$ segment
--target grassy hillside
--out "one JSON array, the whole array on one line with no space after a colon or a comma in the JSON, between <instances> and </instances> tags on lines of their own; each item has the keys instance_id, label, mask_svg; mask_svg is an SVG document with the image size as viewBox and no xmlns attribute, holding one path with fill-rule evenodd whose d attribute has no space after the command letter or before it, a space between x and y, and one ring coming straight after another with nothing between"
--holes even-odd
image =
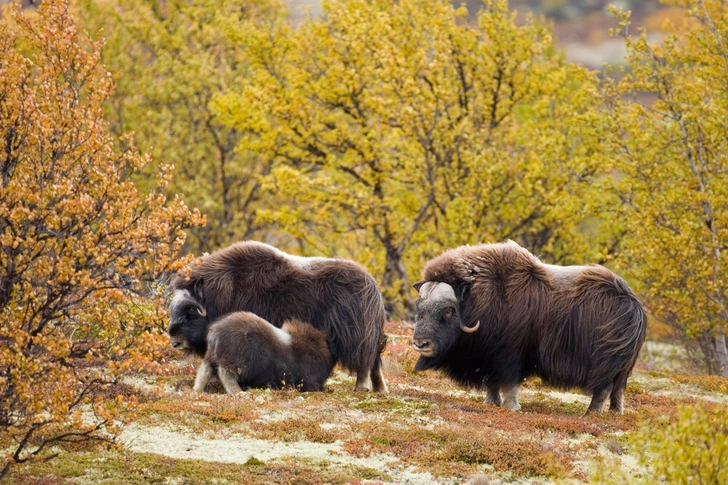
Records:
<instances>
[{"instance_id":1,"label":"grassy hillside","mask_svg":"<svg viewBox=\"0 0 728 485\"><path fill-rule=\"evenodd\" d=\"M605 458L618 461L631 474L641 473L628 445L628 436L656 418L674 419L679 405L701 402L710 407L725 407L728 402L728 380L638 369L628 385L625 414L582 417L590 399L587 395L544 387L536 379L527 381L522 397L523 412L514 413L483 404L483 394L459 388L435 372L412 374L416 357L409 344L410 331L390 322L387 329L391 339L386 355L389 396L352 394L354 378L337 370L323 394L258 390L232 396L219 393L196 394L191 391L196 363L172 360L165 375L137 375L119 385L116 392L139 395L141 410L119 438L124 450L98 449L92 452L77 453L59 448L57 459L16 468L8 483L27 484L105 483L109 484L308 483L549 483L564 480L571 484L589 481L596 463Z\"/></svg>"}]
</instances>

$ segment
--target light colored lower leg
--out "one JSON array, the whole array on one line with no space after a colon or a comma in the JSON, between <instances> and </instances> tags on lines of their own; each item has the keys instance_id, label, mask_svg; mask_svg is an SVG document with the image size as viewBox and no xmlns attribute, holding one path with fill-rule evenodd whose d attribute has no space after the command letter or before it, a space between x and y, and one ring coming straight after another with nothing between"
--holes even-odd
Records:
<instances>
[{"instance_id":1,"label":"light colored lower leg","mask_svg":"<svg viewBox=\"0 0 728 485\"><path fill-rule=\"evenodd\" d=\"M624 387L619 389L613 389L610 398L610 411L615 413L622 414L624 407L623 400L624 402Z\"/></svg>"},{"instance_id":2,"label":"light colored lower leg","mask_svg":"<svg viewBox=\"0 0 728 485\"><path fill-rule=\"evenodd\" d=\"M214 370L211 364L207 361L203 360L198 369L195 382L193 389L196 392L203 392L209 381L212 378Z\"/></svg>"},{"instance_id":3,"label":"light colored lower leg","mask_svg":"<svg viewBox=\"0 0 728 485\"><path fill-rule=\"evenodd\" d=\"M370 376L370 371L358 371L356 381L355 388L355 392L370 392L372 389L372 382Z\"/></svg>"},{"instance_id":4,"label":"light colored lower leg","mask_svg":"<svg viewBox=\"0 0 728 485\"><path fill-rule=\"evenodd\" d=\"M497 386L486 386L486 393L485 404L493 404L500 407L502 403L500 393L500 388Z\"/></svg>"},{"instance_id":5,"label":"light colored lower leg","mask_svg":"<svg viewBox=\"0 0 728 485\"><path fill-rule=\"evenodd\" d=\"M502 406L507 409L513 411L517 411L521 409L518 399L519 385L515 385L503 389L503 402Z\"/></svg>"},{"instance_id":6,"label":"light colored lower leg","mask_svg":"<svg viewBox=\"0 0 728 485\"><path fill-rule=\"evenodd\" d=\"M373 390L376 392L380 392L384 394L388 394L388 389L384 378L382 369L381 365L374 368L371 373L371 379Z\"/></svg>"},{"instance_id":7,"label":"light colored lower leg","mask_svg":"<svg viewBox=\"0 0 728 485\"><path fill-rule=\"evenodd\" d=\"M596 391L593 394L591 402L586 412L586 415L593 413L597 413L601 412L603 407L604 403L611 393L612 387L610 384L609 387Z\"/></svg>"},{"instance_id":8,"label":"light colored lower leg","mask_svg":"<svg viewBox=\"0 0 728 485\"><path fill-rule=\"evenodd\" d=\"M229 370L223 367L218 367L218 376L223 386L228 394L232 394L242 392L242 389L238 383L237 379L237 375Z\"/></svg>"}]
</instances>

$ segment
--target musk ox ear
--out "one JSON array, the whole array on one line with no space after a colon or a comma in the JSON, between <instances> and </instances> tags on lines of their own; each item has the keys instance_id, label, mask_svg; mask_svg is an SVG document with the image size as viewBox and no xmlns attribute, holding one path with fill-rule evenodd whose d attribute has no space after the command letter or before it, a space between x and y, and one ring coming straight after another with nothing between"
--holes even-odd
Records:
<instances>
[{"instance_id":1,"label":"musk ox ear","mask_svg":"<svg viewBox=\"0 0 728 485\"><path fill-rule=\"evenodd\" d=\"M413 288L419 292L419 291L421 287L425 282L426 281L420 281L413 284Z\"/></svg>"},{"instance_id":2,"label":"musk ox ear","mask_svg":"<svg viewBox=\"0 0 728 485\"><path fill-rule=\"evenodd\" d=\"M192 294L195 299L199 302L203 302L204 300L203 288L204 284L204 280L203 279L199 279L195 281L195 282L192 289Z\"/></svg>"}]
</instances>

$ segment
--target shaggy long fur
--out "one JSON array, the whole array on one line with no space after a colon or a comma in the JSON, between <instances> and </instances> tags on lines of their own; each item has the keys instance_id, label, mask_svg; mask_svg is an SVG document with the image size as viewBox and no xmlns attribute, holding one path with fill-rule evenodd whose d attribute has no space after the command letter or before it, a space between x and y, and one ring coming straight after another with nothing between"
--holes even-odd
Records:
<instances>
[{"instance_id":1,"label":"shaggy long fur","mask_svg":"<svg viewBox=\"0 0 728 485\"><path fill-rule=\"evenodd\" d=\"M304 258L288 255L266 244L255 242L241 242L203 257L200 264L192 267L189 277L177 276L172 283L173 290L186 291L203 306L208 314L202 320L206 324L227 313L238 311L250 311L280 328L286 320L293 319L311 323L326 334L329 349L336 360L348 369L357 373L357 390L370 390L386 392L386 386L381 371L381 354L386 344L386 336L383 331L385 312L381 293L375 280L363 267L350 260L321 258ZM189 344L200 357L206 353L206 342L201 333Z\"/></svg>"},{"instance_id":2,"label":"shaggy long fur","mask_svg":"<svg viewBox=\"0 0 728 485\"><path fill-rule=\"evenodd\" d=\"M641 304L623 279L601 266L558 267L544 264L529 252L512 241L508 243L466 246L447 251L427 264L423 273L424 281L449 283L458 297L456 316L466 327L474 327L480 320L480 327L475 333L453 332L449 348L441 348L433 357L420 357L415 369L439 368L460 384L488 389L490 402L500 403L498 390L516 388L528 376L537 375L547 383L562 388L579 387L595 394L589 411L597 411L611 390L611 410L621 411L623 392L644 340L646 328L646 314ZM430 316L419 316L414 335L421 340L436 338Z\"/></svg>"},{"instance_id":3,"label":"shaggy long fur","mask_svg":"<svg viewBox=\"0 0 728 485\"><path fill-rule=\"evenodd\" d=\"M236 378L238 391L250 388L293 388L303 391L321 391L335 364L334 360L327 347L325 334L308 324L295 320L286 321L280 330L268 322L249 312L234 312L214 321L210 326L207 338L208 348L203 361L220 372L225 371ZM206 382L201 381L197 384L203 389ZM224 386L226 380L221 376Z\"/></svg>"}]
</instances>

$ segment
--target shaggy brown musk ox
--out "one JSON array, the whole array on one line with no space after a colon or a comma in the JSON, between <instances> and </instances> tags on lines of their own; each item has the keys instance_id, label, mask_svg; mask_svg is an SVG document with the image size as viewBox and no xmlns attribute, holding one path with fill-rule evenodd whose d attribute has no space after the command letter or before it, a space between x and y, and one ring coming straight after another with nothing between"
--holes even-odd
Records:
<instances>
[{"instance_id":1,"label":"shaggy brown musk ox","mask_svg":"<svg viewBox=\"0 0 728 485\"><path fill-rule=\"evenodd\" d=\"M519 410L518 387L527 376L538 375L545 383L562 388L578 387L593 393L587 413L600 411L605 400L610 396L610 410L622 413L624 389L645 337L647 316L642 306L624 280L602 266L558 266L546 264L514 242L458 247L445 252L428 263L423 271L424 281L414 285L419 292L413 343L421 355L415 370L440 369L459 384L486 389L486 402L501 405L501 389L505 408Z\"/></svg>"},{"instance_id":2,"label":"shaggy brown musk ox","mask_svg":"<svg viewBox=\"0 0 728 485\"><path fill-rule=\"evenodd\" d=\"M350 260L322 258L307 258L289 255L269 245L253 241L237 243L207 255L197 264L191 267L187 279L180 274L172 280L175 296L170 307L169 336L184 334L193 352L202 357L207 351L206 337L208 325L220 316L237 311L247 311L255 314L280 328L286 320L295 319L309 323L326 334L328 347L335 360L357 375L355 390L387 391L381 368L381 354L386 344L386 336L383 331L385 312L381 293L375 280L362 266ZM175 305L185 293L198 303L198 307L187 305Z\"/></svg>"},{"instance_id":3,"label":"shaggy brown musk ox","mask_svg":"<svg viewBox=\"0 0 728 485\"><path fill-rule=\"evenodd\" d=\"M217 374L227 393L234 393L250 388L293 388L303 391L321 391L335 364L327 346L325 334L306 323L295 320L287 320L280 329L250 312L233 312L218 319L210 324L207 336L207 351L198 370L194 390L201 393L213 375ZM181 336L172 340L184 348L188 345Z\"/></svg>"}]
</instances>

